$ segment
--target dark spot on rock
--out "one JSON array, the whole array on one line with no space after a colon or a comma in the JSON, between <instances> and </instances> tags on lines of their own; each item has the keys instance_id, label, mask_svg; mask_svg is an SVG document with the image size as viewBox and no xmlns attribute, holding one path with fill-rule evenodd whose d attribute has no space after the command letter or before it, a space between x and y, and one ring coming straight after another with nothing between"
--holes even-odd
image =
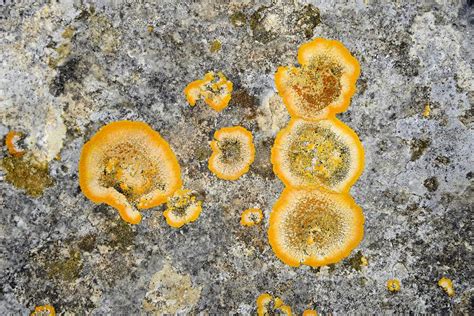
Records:
<instances>
[{"instance_id":1,"label":"dark spot on rock","mask_svg":"<svg viewBox=\"0 0 474 316\"><path fill-rule=\"evenodd\" d=\"M474 175L474 173L471 171L466 174L466 178L469 180L473 179Z\"/></svg>"},{"instance_id":2,"label":"dark spot on rock","mask_svg":"<svg viewBox=\"0 0 474 316\"><path fill-rule=\"evenodd\" d=\"M367 81L366 79L359 79L357 82L358 94L363 95L366 90L368 86Z\"/></svg>"},{"instance_id":3,"label":"dark spot on rock","mask_svg":"<svg viewBox=\"0 0 474 316\"><path fill-rule=\"evenodd\" d=\"M79 248L87 252L91 252L95 249L96 237L95 235L89 234L91 235L86 235L86 236L79 240L78 245Z\"/></svg>"},{"instance_id":4,"label":"dark spot on rock","mask_svg":"<svg viewBox=\"0 0 474 316\"><path fill-rule=\"evenodd\" d=\"M250 23L249 21L251 31L253 36L255 40L263 44L267 44L278 37L278 33L271 30L267 30L265 26L265 21L267 17L268 13L267 11L269 7L262 6L253 13L250 17Z\"/></svg>"},{"instance_id":5,"label":"dark spot on rock","mask_svg":"<svg viewBox=\"0 0 474 316\"><path fill-rule=\"evenodd\" d=\"M133 230L130 224L127 223L121 219L117 219L116 221L112 222L110 226L107 229L108 245L113 248L117 248L124 251L128 247L133 245L136 233Z\"/></svg>"},{"instance_id":6,"label":"dark spot on rock","mask_svg":"<svg viewBox=\"0 0 474 316\"><path fill-rule=\"evenodd\" d=\"M364 257L361 252L362 251L357 251L356 253L347 260L347 264L357 271L360 271L363 264L362 259Z\"/></svg>"},{"instance_id":7,"label":"dark spot on rock","mask_svg":"<svg viewBox=\"0 0 474 316\"><path fill-rule=\"evenodd\" d=\"M251 167L251 171L266 179L272 180L275 178L275 174L273 173L273 169L272 165L270 161L271 152L271 148L273 143L273 139L266 139L256 142L255 146L256 148L256 152L259 153L255 158L255 160Z\"/></svg>"},{"instance_id":8,"label":"dark spot on rock","mask_svg":"<svg viewBox=\"0 0 474 316\"><path fill-rule=\"evenodd\" d=\"M408 205L407 204L406 210L412 212L416 211L418 209L419 205L418 203L412 203Z\"/></svg>"},{"instance_id":9,"label":"dark spot on rock","mask_svg":"<svg viewBox=\"0 0 474 316\"><path fill-rule=\"evenodd\" d=\"M53 81L50 85L49 89L51 94L57 97L58 96L64 93L66 83L71 82L77 82L82 80L84 74L87 70L81 67L85 65L80 65L80 59L77 57L73 57L57 68L57 72L56 76Z\"/></svg>"},{"instance_id":10,"label":"dark spot on rock","mask_svg":"<svg viewBox=\"0 0 474 316\"><path fill-rule=\"evenodd\" d=\"M470 109L466 110L462 116L459 116L459 120L466 126L467 126L471 125L474 121L474 106L471 106Z\"/></svg>"},{"instance_id":11,"label":"dark spot on rock","mask_svg":"<svg viewBox=\"0 0 474 316\"><path fill-rule=\"evenodd\" d=\"M414 77L418 76L419 72L418 68L419 66L419 59L414 59L410 56L409 51L411 46L410 39L402 39L399 44L390 44L391 50L391 54L394 58L394 67L403 75L409 77Z\"/></svg>"},{"instance_id":12,"label":"dark spot on rock","mask_svg":"<svg viewBox=\"0 0 474 316\"><path fill-rule=\"evenodd\" d=\"M329 272L334 272L336 269L336 264L328 264Z\"/></svg>"},{"instance_id":13,"label":"dark spot on rock","mask_svg":"<svg viewBox=\"0 0 474 316\"><path fill-rule=\"evenodd\" d=\"M435 163L438 164L446 165L450 163L450 161L449 157L444 156L440 155L435 158Z\"/></svg>"},{"instance_id":14,"label":"dark spot on rock","mask_svg":"<svg viewBox=\"0 0 474 316\"><path fill-rule=\"evenodd\" d=\"M410 145L411 149L411 161L415 161L419 159L424 153L426 150L431 144L431 140L429 139L413 139Z\"/></svg>"},{"instance_id":15,"label":"dark spot on rock","mask_svg":"<svg viewBox=\"0 0 474 316\"><path fill-rule=\"evenodd\" d=\"M433 192L437 190L439 185L439 183L436 177L432 177L425 179L424 183L423 183L425 187L426 187L429 192Z\"/></svg>"},{"instance_id":16,"label":"dark spot on rock","mask_svg":"<svg viewBox=\"0 0 474 316\"><path fill-rule=\"evenodd\" d=\"M304 34L307 40L313 38L313 31L315 27L319 25L321 21L320 18L320 13L319 9L311 4L306 4L299 13L297 18L296 27L300 29Z\"/></svg>"},{"instance_id":17,"label":"dark spot on rock","mask_svg":"<svg viewBox=\"0 0 474 316\"><path fill-rule=\"evenodd\" d=\"M244 116L246 120L254 119L257 115L258 99L254 96L250 94L246 89L238 89L233 92L231 100L228 106L234 106L245 110Z\"/></svg>"},{"instance_id":18,"label":"dark spot on rock","mask_svg":"<svg viewBox=\"0 0 474 316\"><path fill-rule=\"evenodd\" d=\"M230 20L233 25L237 27L241 27L245 25L247 21L247 19L246 15L242 12L236 12L230 16Z\"/></svg>"},{"instance_id":19,"label":"dark spot on rock","mask_svg":"<svg viewBox=\"0 0 474 316\"><path fill-rule=\"evenodd\" d=\"M79 278L82 267L81 256L79 250L70 250L67 258L59 257L47 262L46 267L47 272L50 279L59 279L68 282L72 282Z\"/></svg>"},{"instance_id":20,"label":"dark spot on rock","mask_svg":"<svg viewBox=\"0 0 474 316\"><path fill-rule=\"evenodd\" d=\"M319 273L320 271L320 267L310 267L310 271L315 274Z\"/></svg>"}]
</instances>

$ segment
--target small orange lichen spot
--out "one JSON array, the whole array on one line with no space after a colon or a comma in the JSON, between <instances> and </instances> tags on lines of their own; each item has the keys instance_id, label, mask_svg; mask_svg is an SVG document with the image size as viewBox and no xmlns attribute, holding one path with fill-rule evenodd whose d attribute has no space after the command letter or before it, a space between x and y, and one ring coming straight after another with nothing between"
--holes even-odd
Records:
<instances>
[{"instance_id":1,"label":"small orange lichen spot","mask_svg":"<svg viewBox=\"0 0 474 316\"><path fill-rule=\"evenodd\" d=\"M43 306L39 306L35 307L35 310L36 311L32 312L31 316L52 316L56 315L54 307L50 305L45 305Z\"/></svg>"},{"instance_id":2,"label":"small orange lichen spot","mask_svg":"<svg viewBox=\"0 0 474 316\"><path fill-rule=\"evenodd\" d=\"M228 106L233 88L233 84L224 76L222 72L218 72L217 77L216 77L214 72L209 72L205 74L204 78L192 82L185 87L184 93L188 102L193 107L199 99L203 99L205 103L215 110L219 112Z\"/></svg>"},{"instance_id":3,"label":"small orange lichen spot","mask_svg":"<svg viewBox=\"0 0 474 316\"><path fill-rule=\"evenodd\" d=\"M443 289L448 295L449 296L454 296L455 293L453 283L449 278L443 277L438 281L438 285L443 288Z\"/></svg>"},{"instance_id":4,"label":"small orange lichen spot","mask_svg":"<svg viewBox=\"0 0 474 316\"><path fill-rule=\"evenodd\" d=\"M20 141L23 135L22 133L14 131L9 131L6 136L5 141L6 146L9 153L11 155L15 157L21 157L26 152L20 148L18 144L18 141Z\"/></svg>"},{"instance_id":5,"label":"small orange lichen spot","mask_svg":"<svg viewBox=\"0 0 474 316\"><path fill-rule=\"evenodd\" d=\"M348 256L353 249L359 244L363 237L364 216L361 209L348 194L339 194L323 189L302 189L286 188L274 206L270 216L270 221L268 234L271 247L278 258L288 265L297 267L301 264L317 267L335 263Z\"/></svg>"},{"instance_id":6,"label":"small orange lichen spot","mask_svg":"<svg viewBox=\"0 0 474 316\"><path fill-rule=\"evenodd\" d=\"M219 178L226 180L235 180L247 172L255 157L255 148L253 142L253 135L247 130L239 125L234 127L228 127L217 130L214 135L214 139L210 144L212 150L212 154L208 162L209 169Z\"/></svg>"},{"instance_id":7,"label":"small orange lichen spot","mask_svg":"<svg viewBox=\"0 0 474 316\"><path fill-rule=\"evenodd\" d=\"M423 113L423 115L426 119L427 118L430 116L431 110L429 103L428 102L425 106Z\"/></svg>"},{"instance_id":8,"label":"small orange lichen spot","mask_svg":"<svg viewBox=\"0 0 474 316\"><path fill-rule=\"evenodd\" d=\"M275 312L280 312L286 315L290 316L292 315L291 306L285 305L283 301L279 298L273 298L269 293L265 293L260 295L257 299L257 316L264 316L276 314Z\"/></svg>"},{"instance_id":9,"label":"small orange lichen spot","mask_svg":"<svg viewBox=\"0 0 474 316\"><path fill-rule=\"evenodd\" d=\"M297 119L292 119L287 127L281 130L277 136L272 150L271 157L274 172L283 182L287 187L303 187L322 186L338 192L348 192L362 172L364 165L364 151L361 143L356 134L347 126L335 118L313 122Z\"/></svg>"},{"instance_id":10,"label":"small orange lichen spot","mask_svg":"<svg viewBox=\"0 0 474 316\"><path fill-rule=\"evenodd\" d=\"M363 256L360 258L361 264L359 265L364 266L368 266L368 259L364 256Z\"/></svg>"},{"instance_id":11,"label":"small orange lichen spot","mask_svg":"<svg viewBox=\"0 0 474 316\"><path fill-rule=\"evenodd\" d=\"M202 202L196 199L196 197L192 195L190 190L178 189L175 194L168 198L167 204L167 208L163 214L165 216L167 223L171 226L175 228L179 228L184 225L191 222L195 221L199 216L202 210Z\"/></svg>"},{"instance_id":12,"label":"small orange lichen spot","mask_svg":"<svg viewBox=\"0 0 474 316\"><path fill-rule=\"evenodd\" d=\"M105 203L117 209L122 219L132 224L140 223L141 215L136 209L144 209L153 207L164 203L181 185L180 167L176 157L167 142L145 122L117 121L103 127L83 146L79 164L79 178L80 186L85 196L96 203Z\"/></svg>"},{"instance_id":13,"label":"small orange lichen spot","mask_svg":"<svg viewBox=\"0 0 474 316\"><path fill-rule=\"evenodd\" d=\"M349 105L351 97L356 91L355 84L360 73L359 63L339 41L319 38L304 44L298 50L298 61L302 67L279 67L275 76L276 87L292 117L298 117L310 120L325 118L332 114L339 113L345 111Z\"/></svg>"},{"instance_id":14,"label":"small orange lichen spot","mask_svg":"<svg viewBox=\"0 0 474 316\"><path fill-rule=\"evenodd\" d=\"M400 281L397 279L391 279L387 281L387 289L391 292L396 292L400 291L401 285Z\"/></svg>"},{"instance_id":15,"label":"small orange lichen spot","mask_svg":"<svg viewBox=\"0 0 474 316\"><path fill-rule=\"evenodd\" d=\"M261 209L255 208L249 208L251 209L247 209L242 213L240 223L243 226L253 226L260 223L262 221L263 217L263 213Z\"/></svg>"},{"instance_id":16,"label":"small orange lichen spot","mask_svg":"<svg viewBox=\"0 0 474 316\"><path fill-rule=\"evenodd\" d=\"M302 315L303 316L318 316L318 315L317 311L313 310L305 310Z\"/></svg>"}]
</instances>

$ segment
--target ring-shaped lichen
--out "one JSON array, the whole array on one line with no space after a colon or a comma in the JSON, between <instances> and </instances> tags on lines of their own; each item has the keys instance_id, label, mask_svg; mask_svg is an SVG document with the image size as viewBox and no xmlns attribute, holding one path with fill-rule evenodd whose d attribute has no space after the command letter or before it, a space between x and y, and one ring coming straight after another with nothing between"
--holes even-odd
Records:
<instances>
[{"instance_id":1,"label":"ring-shaped lichen","mask_svg":"<svg viewBox=\"0 0 474 316\"><path fill-rule=\"evenodd\" d=\"M288 265L297 267L301 264L317 267L337 262L348 256L353 249L359 244L363 237L364 216L361 209L348 194L340 194L321 189L298 189L286 188L274 206L270 215L268 235L270 244L277 257Z\"/></svg>"},{"instance_id":2,"label":"ring-shaped lichen","mask_svg":"<svg viewBox=\"0 0 474 316\"><path fill-rule=\"evenodd\" d=\"M209 169L219 178L226 180L235 180L244 174L249 170L250 166L254 160L255 154L255 148L253 142L253 135L247 130L240 126L235 126L233 127L226 127L216 131L214 135L214 139L210 144L212 150L212 154L208 162Z\"/></svg>"},{"instance_id":3,"label":"ring-shaped lichen","mask_svg":"<svg viewBox=\"0 0 474 316\"><path fill-rule=\"evenodd\" d=\"M274 172L283 182L287 187L308 187L321 186L337 192L347 192L362 173L364 165L364 151L361 143L356 134L346 125L334 118L312 122L299 119L292 119L286 128L282 129L277 136L272 150L271 157Z\"/></svg>"},{"instance_id":4,"label":"ring-shaped lichen","mask_svg":"<svg viewBox=\"0 0 474 316\"><path fill-rule=\"evenodd\" d=\"M302 118L306 120L316 120L329 117L337 113L345 111L349 105L352 95L356 92L355 84L360 73L360 67L358 61L354 58L343 44L338 41L321 38L316 39L301 46L298 51L298 61L302 67L279 67L275 75L275 81L277 89L291 116Z\"/></svg>"},{"instance_id":5,"label":"ring-shaped lichen","mask_svg":"<svg viewBox=\"0 0 474 316\"><path fill-rule=\"evenodd\" d=\"M80 186L85 196L96 203L105 203L117 209L121 217L126 221L132 224L138 224L141 219L141 214L136 210L150 208L162 204L182 185L180 173L180 167L175 155L166 141L146 123L129 121L117 121L103 127L83 146L79 164L79 180Z\"/></svg>"}]
</instances>

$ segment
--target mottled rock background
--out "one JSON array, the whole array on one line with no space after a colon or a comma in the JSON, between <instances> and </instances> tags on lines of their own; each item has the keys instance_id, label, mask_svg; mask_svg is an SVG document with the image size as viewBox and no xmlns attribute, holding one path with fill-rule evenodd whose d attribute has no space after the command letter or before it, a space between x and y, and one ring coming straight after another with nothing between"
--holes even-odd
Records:
<instances>
[{"instance_id":1,"label":"mottled rock background","mask_svg":"<svg viewBox=\"0 0 474 316\"><path fill-rule=\"evenodd\" d=\"M311 306L323 314L418 312L434 314L474 314L473 265L473 112L474 87L473 68L473 8L463 1L400 1L384 4L369 0L346 3L290 1L170 1L144 5L131 1L92 4L68 3L32 4L7 1L0 5L0 137L13 129L26 133L28 150L47 163L53 182L39 197L32 197L8 181L5 167L1 170L0 271L0 315L27 314L37 305L52 304L59 313L126 314L144 313L144 307L155 303L154 310L254 314L256 297L265 290L280 297L298 313ZM284 185L272 173L269 155L276 131L286 124L288 118L275 91L273 75L279 65L295 64L298 45L316 36L341 40L360 62L362 71L350 109L338 117L358 132L366 151L366 171L350 192L366 212L365 239L348 259L325 268L289 268L276 258L267 241L268 215ZM82 145L105 123L122 119L145 121L167 138L179 159L186 187L198 191L205 204L199 220L178 230L167 226L160 207L145 212L141 225L127 226L110 206L92 204L79 190L77 165ZM235 182L219 180L207 169L208 144L216 128L240 124L254 132L257 158L248 173ZM181 92L187 83L212 70L221 70L234 84L234 95L229 108L218 114L202 104L191 109ZM240 214L247 207L262 207L266 217L262 227L244 228L239 225ZM186 295L172 301L177 288L151 291L150 282L164 277L166 271L172 271ZM450 299L436 283L442 275L453 279L456 295ZM397 277L402 283L401 292L393 294L386 290L386 280ZM369 259L367 268L358 264L361 254ZM422 115L427 105L432 109L429 116ZM166 280L167 287L173 287L173 278ZM2 147L3 161L7 155L6 148Z\"/></svg>"}]
</instances>

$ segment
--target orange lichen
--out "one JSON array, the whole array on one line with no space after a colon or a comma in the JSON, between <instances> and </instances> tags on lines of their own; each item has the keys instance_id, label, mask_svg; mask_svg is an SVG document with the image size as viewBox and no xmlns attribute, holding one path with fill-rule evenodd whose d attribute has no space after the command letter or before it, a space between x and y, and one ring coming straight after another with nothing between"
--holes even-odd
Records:
<instances>
[{"instance_id":1,"label":"orange lichen","mask_svg":"<svg viewBox=\"0 0 474 316\"><path fill-rule=\"evenodd\" d=\"M303 316L318 316L318 314L316 310L305 310L302 315Z\"/></svg>"},{"instance_id":2,"label":"orange lichen","mask_svg":"<svg viewBox=\"0 0 474 316\"><path fill-rule=\"evenodd\" d=\"M401 285L400 281L397 279L391 279L387 281L387 289L391 292L396 292L400 291Z\"/></svg>"},{"instance_id":3,"label":"orange lichen","mask_svg":"<svg viewBox=\"0 0 474 316\"><path fill-rule=\"evenodd\" d=\"M453 283L449 278L443 277L438 281L438 285L443 288L443 289L448 295L449 296L454 296L455 293Z\"/></svg>"},{"instance_id":4,"label":"orange lichen","mask_svg":"<svg viewBox=\"0 0 474 316\"><path fill-rule=\"evenodd\" d=\"M347 126L335 118L312 122L299 119L292 119L286 128L282 129L277 136L272 150L271 157L274 172L283 182L286 186L295 187L306 187L321 186L339 192L347 192L361 174L364 166L364 151L361 143L356 134Z\"/></svg>"},{"instance_id":5,"label":"orange lichen","mask_svg":"<svg viewBox=\"0 0 474 316\"><path fill-rule=\"evenodd\" d=\"M291 116L312 120L326 118L331 115L345 111L349 105L350 100L356 89L355 84L360 73L359 63L339 41L318 38L310 42L303 44L298 51L298 61L302 67L279 67L275 76L276 87L284 102Z\"/></svg>"},{"instance_id":6,"label":"orange lichen","mask_svg":"<svg viewBox=\"0 0 474 316\"><path fill-rule=\"evenodd\" d=\"M285 315L292 316L291 306L285 305L283 301L279 298L274 298L271 294L265 293L260 295L257 299L257 315L260 316L272 315L276 312L284 313Z\"/></svg>"},{"instance_id":7,"label":"orange lichen","mask_svg":"<svg viewBox=\"0 0 474 316\"><path fill-rule=\"evenodd\" d=\"M26 152L20 148L19 147L17 142L23 137L23 134L19 132L15 131L9 131L6 136L5 141L6 146L9 153L11 155L15 157L21 157Z\"/></svg>"},{"instance_id":8,"label":"orange lichen","mask_svg":"<svg viewBox=\"0 0 474 316\"><path fill-rule=\"evenodd\" d=\"M233 88L233 83L228 80L223 74L222 72L218 72L217 79L214 72L209 72L205 74L204 78L189 83L184 90L184 93L188 102L193 107L199 99L203 99L205 103L215 110L219 112L228 106Z\"/></svg>"},{"instance_id":9,"label":"orange lichen","mask_svg":"<svg viewBox=\"0 0 474 316\"><path fill-rule=\"evenodd\" d=\"M54 316L56 315L54 307L50 305L45 305L43 306L39 306L35 307L35 311L33 312L32 312L31 316Z\"/></svg>"},{"instance_id":10,"label":"orange lichen","mask_svg":"<svg viewBox=\"0 0 474 316\"><path fill-rule=\"evenodd\" d=\"M348 256L353 249L359 244L363 237L364 216L361 209L348 194L339 194L322 189L300 189L286 188L276 203L271 214L268 234L271 247L278 258L288 265L297 267L301 264L317 267L337 262Z\"/></svg>"},{"instance_id":11,"label":"orange lichen","mask_svg":"<svg viewBox=\"0 0 474 316\"><path fill-rule=\"evenodd\" d=\"M79 164L79 178L80 186L85 196L96 203L105 203L117 209L122 219L132 224L140 223L141 215L136 209L144 209L153 207L164 203L181 185L180 167L176 158L168 143L146 123L129 121L117 121L109 124L101 128L83 147Z\"/></svg>"},{"instance_id":12,"label":"orange lichen","mask_svg":"<svg viewBox=\"0 0 474 316\"><path fill-rule=\"evenodd\" d=\"M423 115L426 119L427 118L430 116L431 110L429 103L427 103L424 108Z\"/></svg>"},{"instance_id":13,"label":"orange lichen","mask_svg":"<svg viewBox=\"0 0 474 316\"><path fill-rule=\"evenodd\" d=\"M188 223L195 221L199 216L202 210L202 202L196 199L196 197L192 195L190 190L178 189L172 196L168 198L167 204L167 208L163 214L165 216L167 223L171 226L175 228L179 228Z\"/></svg>"},{"instance_id":14,"label":"orange lichen","mask_svg":"<svg viewBox=\"0 0 474 316\"><path fill-rule=\"evenodd\" d=\"M243 226L253 226L260 223L262 221L263 217L263 213L261 209L255 208L249 208L251 209L247 209L241 214L241 218L240 223Z\"/></svg>"},{"instance_id":15,"label":"orange lichen","mask_svg":"<svg viewBox=\"0 0 474 316\"><path fill-rule=\"evenodd\" d=\"M214 139L210 144L213 153L209 159L208 166L211 171L219 178L227 180L235 180L247 172L255 157L255 148L253 142L253 135L247 130L239 125L234 127L226 127L216 131L214 135Z\"/></svg>"}]
</instances>

